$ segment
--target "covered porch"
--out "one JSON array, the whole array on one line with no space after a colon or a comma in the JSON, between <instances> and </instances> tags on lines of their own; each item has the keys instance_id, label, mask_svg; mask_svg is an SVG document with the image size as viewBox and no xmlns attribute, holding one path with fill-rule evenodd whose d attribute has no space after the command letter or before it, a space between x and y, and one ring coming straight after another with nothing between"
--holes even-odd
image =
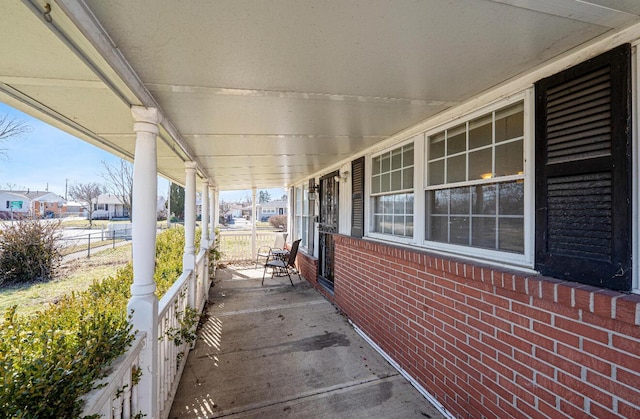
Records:
<instances>
[{"instance_id":1,"label":"covered porch","mask_svg":"<svg viewBox=\"0 0 640 419\"><path fill-rule=\"evenodd\" d=\"M329 409L348 406L343 397L368 385L390 404L403 384L380 361L359 370L347 323L315 333L333 308L300 282L293 290L273 284L258 288L250 278L230 277L209 291L209 256L215 240L219 191L252 189L255 215L257 187L288 188L288 241L302 240L296 264L309 284L346 315L408 376L453 415L461 417L640 417L640 260L638 110L640 63L640 3L632 0L452 0L343 2L289 1L177 1L25 0L4 2L0 20L0 100L134 163L132 323L140 335L120 363L111 393L103 391L95 412L107 417L168 417L175 395L177 416L197 408L202 414L303 412L331 399ZM184 270L168 300L157 302L153 277L158 174L186 188ZM288 392L283 379L246 395L237 387L224 387L222 393L197 393L191 402L176 391L184 367L194 380L231 375L244 368L242 357L255 354L264 361L248 373L267 376L280 369L268 362L288 354L300 385ZM267 336L255 335L265 343L226 348L226 328L242 317L254 324L309 326L277 339L284 326ZM196 352L185 360L193 343L182 338L184 314L194 309L199 315L209 296L212 300ZM196 192L203 194L201 248L194 245ZM323 355L346 349L316 368L299 354ZM334 367L351 374L346 380L314 380ZM222 288L241 299L227 305ZM290 307L292 296L300 297L306 308ZM214 365L225 358L236 366Z\"/></svg>"},{"instance_id":2,"label":"covered porch","mask_svg":"<svg viewBox=\"0 0 640 419\"><path fill-rule=\"evenodd\" d=\"M267 278L264 287L260 285L263 273L261 268L231 266L217 271L215 281L209 293L209 303L204 312L198 339L188 359L168 418L264 417L381 418L441 418L445 416L428 401L361 336L345 316L306 281L295 278L293 288L286 278Z\"/></svg>"}]
</instances>

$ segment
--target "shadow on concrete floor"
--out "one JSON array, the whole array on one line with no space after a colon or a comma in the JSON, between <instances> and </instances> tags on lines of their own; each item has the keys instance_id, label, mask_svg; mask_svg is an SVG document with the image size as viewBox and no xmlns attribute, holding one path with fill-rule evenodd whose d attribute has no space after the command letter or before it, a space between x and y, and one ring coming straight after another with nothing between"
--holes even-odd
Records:
<instances>
[{"instance_id":1,"label":"shadow on concrete floor","mask_svg":"<svg viewBox=\"0 0 640 419\"><path fill-rule=\"evenodd\" d=\"M344 316L305 281L295 281L292 289L287 277L267 279L261 287L262 269L228 267L217 271L214 285L209 292L210 300L195 348L190 353L169 417L174 418L215 418L222 417L269 418L443 418L433 406L355 332Z\"/></svg>"}]
</instances>

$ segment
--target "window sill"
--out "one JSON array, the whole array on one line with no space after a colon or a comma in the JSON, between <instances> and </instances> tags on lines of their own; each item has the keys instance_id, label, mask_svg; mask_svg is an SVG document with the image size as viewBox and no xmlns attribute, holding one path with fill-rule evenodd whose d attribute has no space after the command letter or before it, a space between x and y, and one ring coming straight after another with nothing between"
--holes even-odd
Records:
<instances>
[{"instance_id":1,"label":"window sill","mask_svg":"<svg viewBox=\"0 0 640 419\"><path fill-rule=\"evenodd\" d=\"M504 261L505 254L494 255L487 257L480 255L467 253L474 250L473 248L467 248L460 246L459 250L444 249L432 246L428 242L420 245L408 240L396 240L393 238L383 237L371 234L361 239L365 240L375 242L408 250L428 253L449 258L455 258L467 262L488 265L498 268L513 270L524 274L535 275L539 275L538 271L534 270L532 265L519 260L514 260ZM499 257L502 260L495 260Z\"/></svg>"}]
</instances>

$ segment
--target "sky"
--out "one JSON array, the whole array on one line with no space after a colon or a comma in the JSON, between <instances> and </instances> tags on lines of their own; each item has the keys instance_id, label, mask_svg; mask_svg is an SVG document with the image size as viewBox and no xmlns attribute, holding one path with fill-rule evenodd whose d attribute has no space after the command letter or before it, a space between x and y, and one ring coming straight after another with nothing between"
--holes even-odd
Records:
<instances>
[{"instance_id":1,"label":"sky","mask_svg":"<svg viewBox=\"0 0 640 419\"><path fill-rule=\"evenodd\" d=\"M94 182L101 184L106 183L102 175L104 171L102 161L112 166L119 165L120 158L101 149L0 102L0 115L7 115L25 121L30 128L29 132L19 137L10 138L0 143L0 149L5 155L0 154L0 189L51 191L65 198L65 184L85 183ZM251 191L223 191L220 195L221 200L232 202L251 196ZM158 194L167 197L169 183L166 179L158 176ZM267 189L272 199L277 199L286 193L283 188Z\"/></svg>"}]
</instances>

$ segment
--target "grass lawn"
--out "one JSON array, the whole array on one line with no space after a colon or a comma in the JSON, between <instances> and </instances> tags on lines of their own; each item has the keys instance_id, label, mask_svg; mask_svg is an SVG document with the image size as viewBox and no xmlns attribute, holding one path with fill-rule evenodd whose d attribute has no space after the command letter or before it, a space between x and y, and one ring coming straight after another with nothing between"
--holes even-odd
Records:
<instances>
[{"instance_id":1,"label":"grass lawn","mask_svg":"<svg viewBox=\"0 0 640 419\"><path fill-rule=\"evenodd\" d=\"M90 259L84 258L77 259L61 268L59 278L48 282L42 282L14 285L0 288L0 314L4 313L6 309L14 305L18 306L17 313L23 315L31 314L43 308L46 304L55 302L65 294L69 294L73 291L83 291L95 280L103 279L113 274L131 260L131 245L124 245L113 249L108 249L95 254Z\"/></svg>"},{"instance_id":2,"label":"grass lawn","mask_svg":"<svg viewBox=\"0 0 640 419\"><path fill-rule=\"evenodd\" d=\"M87 252L87 244L80 244L82 245L70 246L62 248L60 252L62 256L65 256L73 253L80 252ZM90 244L92 249L99 247L112 245L114 240L108 239L106 240L92 240ZM116 239L115 242L116 243L123 241L123 239Z\"/></svg>"},{"instance_id":3,"label":"grass lawn","mask_svg":"<svg viewBox=\"0 0 640 419\"><path fill-rule=\"evenodd\" d=\"M112 223L116 224L119 223L130 223L130 220L93 220L91 228L87 219L81 219L75 218L71 219L67 219L61 218L61 228L74 228L99 229L106 228L107 224ZM166 219L161 221L157 221L158 228L166 228L167 224Z\"/></svg>"},{"instance_id":4,"label":"grass lawn","mask_svg":"<svg viewBox=\"0 0 640 419\"><path fill-rule=\"evenodd\" d=\"M62 219L61 228L86 228L99 229L106 228L106 225L112 221L106 220L93 220L91 228L88 220L84 219ZM128 221L113 221L115 223L126 222Z\"/></svg>"}]
</instances>

